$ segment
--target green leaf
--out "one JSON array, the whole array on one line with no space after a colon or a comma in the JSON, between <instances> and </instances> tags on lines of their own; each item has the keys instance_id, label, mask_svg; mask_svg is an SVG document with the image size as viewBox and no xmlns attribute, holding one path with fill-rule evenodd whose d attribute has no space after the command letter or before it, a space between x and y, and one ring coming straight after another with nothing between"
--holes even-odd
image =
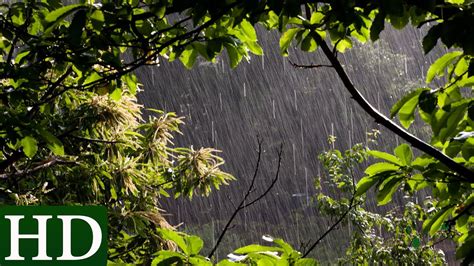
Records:
<instances>
[{"instance_id":1,"label":"green leaf","mask_svg":"<svg viewBox=\"0 0 474 266\"><path fill-rule=\"evenodd\" d=\"M252 244L244 247L242 247L234 251L234 253L241 254L245 254L259 252L266 252L270 251L270 252L274 251L281 252L284 250L282 248L278 247L264 246L256 244Z\"/></svg>"},{"instance_id":2,"label":"green leaf","mask_svg":"<svg viewBox=\"0 0 474 266\"><path fill-rule=\"evenodd\" d=\"M79 8L86 6L83 4L76 4L74 5L66 5L60 8L48 13L45 18L45 21L49 23L50 23L54 22L71 13L76 9Z\"/></svg>"},{"instance_id":3,"label":"green leaf","mask_svg":"<svg viewBox=\"0 0 474 266\"><path fill-rule=\"evenodd\" d=\"M235 68L240 62L242 60L243 56L238 49L234 46L230 44L226 43L225 46L227 50L228 55L230 62L231 68Z\"/></svg>"},{"instance_id":4,"label":"green leaf","mask_svg":"<svg viewBox=\"0 0 474 266\"><path fill-rule=\"evenodd\" d=\"M413 91L406 95L393 106L390 113L390 117L393 118L406 103L414 98L418 99L418 97L422 91L428 90L430 89L424 88L420 88L414 91Z\"/></svg>"},{"instance_id":5,"label":"green leaf","mask_svg":"<svg viewBox=\"0 0 474 266\"><path fill-rule=\"evenodd\" d=\"M190 251L185 241L181 235L177 232L170 230L159 228L158 231L165 240L170 240L176 243L181 250L187 255L190 255Z\"/></svg>"},{"instance_id":6,"label":"green leaf","mask_svg":"<svg viewBox=\"0 0 474 266\"><path fill-rule=\"evenodd\" d=\"M94 29L98 31L102 30L103 25L105 21L105 19L102 11L100 10L95 10L90 16L91 22L93 26Z\"/></svg>"},{"instance_id":7,"label":"green leaf","mask_svg":"<svg viewBox=\"0 0 474 266\"><path fill-rule=\"evenodd\" d=\"M157 257L152 261L151 265L154 266L160 266L173 265L180 262L184 261L186 258L179 253L177 252L165 250L162 250L156 253Z\"/></svg>"},{"instance_id":8,"label":"green leaf","mask_svg":"<svg viewBox=\"0 0 474 266\"><path fill-rule=\"evenodd\" d=\"M298 32L302 30L301 28L291 28L289 29L283 33L279 41L280 49L281 54L284 56L288 56L288 51L287 51L293 39Z\"/></svg>"},{"instance_id":9,"label":"green leaf","mask_svg":"<svg viewBox=\"0 0 474 266\"><path fill-rule=\"evenodd\" d=\"M186 242L188 247L189 247L189 251L191 255L198 255L203 246L203 240L201 239L197 236L188 236L184 238Z\"/></svg>"},{"instance_id":10,"label":"green leaf","mask_svg":"<svg viewBox=\"0 0 474 266\"><path fill-rule=\"evenodd\" d=\"M297 266L317 266L318 264L318 263L315 259L309 258L301 258L303 259L298 259L294 265Z\"/></svg>"},{"instance_id":11,"label":"green leaf","mask_svg":"<svg viewBox=\"0 0 474 266\"><path fill-rule=\"evenodd\" d=\"M47 146L55 155L60 156L64 155L64 148L63 144L59 139L49 132L43 129L39 130L40 135L42 136L45 141Z\"/></svg>"},{"instance_id":12,"label":"green leaf","mask_svg":"<svg viewBox=\"0 0 474 266\"><path fill-rule=\"evenodd\" d=\"M403 164L404 165L410 165L413 160L413 153L410 146L407 144L404 143L395 148L394 152L395 154L400 160Z\"/></svg>"},{"instance_id":13,"label":"green leaf","mask_svg":"<svg viewBox=\"0 0 474 266\"><path fill-rule=\"evenodd\" d=\"M452 137L457 134L457 130L458 125L464 118L467 111L467 104L462 103L459 105L451 105L450 111L445 111L441 109L436 112L431 123L432 127L433 133L443 143L448 140L448 138Z\"/></svg>"},{"instance_id":14,"label":"green leaf","mask_svg":"<svg viewBox=\"0 0 474 266\"><path fill-rule=\"evenodd\" d=\"M23 151L27 157L32 158L36 153L38 149L37 143L36 139L30 136L27 136L23 138L20 143L23 148Z\"/></svg>"},{"instance_id":15,"label":"green leaf","mask_svg":"<svg viewBox=\"0 0 474 266\"><path fill-rule=\"evenodd\" d=\"M308 34L303 40L301 44L301 48L303 51L312 52L316 50L317 49L317 45L315 40L312 38L311 34Z\"/></svg>"},{"instance_id":16,"label":"green leaf","mask_svg":"<svg viewBox=\"0 0 474 266\"><path fill-rule=\"evenodd\" d=\"M198 54L198 50L193 47L192 45L187 45L186 48L181 54L179 58L180 60L186 68L191 69L195 62L199 53Z\"/></svg>"},{"instance_id":17,"label":"green leaf","mask_svg":"<svg viewBox=\"0 0 474 266\"><path fill-rule=\"evenodd\" d=\"M415 118L414 113L418 104L418 99L419 95L416 95L416 96L412 98L405 102L401 108L399 109L398 114L400 122L405 128L409 128L410 126L413 122Z\"/></svg>"},{"instance_id":18,"label":"green leaf","mask_svg":"<svg viewBox=\"0 0 474 266\"><path fill-rule=\"evenodd\" d=\"M436 76L440 76L440 77L444 75L444 72L448 65L452 62L457 58L462 55L462 51L454 51L445 54L436 60L430 67L427 72L426 81L426 83L430 83Z\"/></svg>"},{"instance_id":19,"label":"green leaf","mask_svg":"<svg viewBox=\"0 0 474 266\"><path fill-rule=\"evenodd\" d=\"M246 266L247 264L235 262L233 262L227 259L226 259L219 261L217 264L217 266Z\"/></svg>"},{"instance_id":20,"label":"green leaf","mask_svg":"<svg viewBox=\"0 0 474 266\"><path fill-rule=\"evenodd\" d=\"M409 178L406 181L412 192L421 190L429 185L429 183L425 181L425 179L422 174L416 174Z\"/></svg>"},{"instance_id":21,"label":"green leaf","mask_svg":"<svg viewBox=\"0 0 474 266\"><path fill-rule=\"evenodd\" d=\"M381 184L381 188L377 194L376 196L378 205L384 205L388 203L392 200L392 197L395 192L398 188L401 183L402 177L398 176L392 176Z\"/></svg>"},{"instance_id":22,"label":"green leaf","mask_svg":"<svg viewBox=\"0 0 474 266\"><path fill-rule=\"evenodd\" d=\"M365 176L357 183L355 196L361 196L375 184L379 181L379 180L380 179L375 176Z\"/></svg>"},{"instance_id":23,"label":"green leaf","mask_svg":"<svg viewBox=\"0 0 474 266\"><path fill-rule=\"evenodd\" d=\"M257 41L257 35L255 30L252 24L246 20L244 18L240 24L240 28L242 33L243 33L246 38L247 39L243 41L250 41L254 42Z\"/></svg>"},{"instance_id":24,"label":"green leaf","mask_svg":"<svg viewBox=\"0 0 474 266\"><path fill-rule=\"evenodd\" d=\"M120 101L120 100L122 97L122 90L119 88L115 88L109 95L110 98L115 101Z\"/></svg>"},{"instance_id":25,"label":"green leaf","mask_svg":"<svg viewBox=\"0 0 474 266\"><path fill-rule=\"evenodd\" d=\"M365 171L365 173L370 176L384 172L393 171L398 171L400 167L397 165L391 163L385 162L380 162L370 165Z\"/></svg>"},{"instance_id":26,"label":"green leaf","mask_svg":"<svg viewBox=\"0 0 474 266\"><path fill-rule=\"evenodd\" d=\"M423 230L430 233L430 235L434 235L436 233L443 223L445 219L450 213L452 211L453 207L447 206L440 210L431 217L427 219L423 222Z\"/></svg>"},{"instance_id":27,"label":"green leaf","mask_svg":"<svg viewBox=\"0 0 474 266\"><path fill-rule=\"evenodd\" d=\"M370 150L367 152L370 156L374 156L373 157L385 160L396 165L401 165L401 161L395 156L391 154L375 150Z\"/></svg>"},{"instance_id":28,"label":"green leaf","mask_svg":"<svg viewBox=\"0 0 474 266\"><path fill-rule=\"evenodd\" d=\"M248 48L253 54L258 55L263 55L263 50L261 46L256 42L247 42L246 44Z\"/></svg>"},{"instance_id":29,"label":"green leaf","mask_svg":"<svg viewBox=\"0 0 474 266\"><path fill-rule=\"evenodd\" d=\"M352 44L353 46L351 39L347 38L342 38L337 44L336 48L339 52L343 53L348 49L352 48Z\"/></svg>"}]
</instances>

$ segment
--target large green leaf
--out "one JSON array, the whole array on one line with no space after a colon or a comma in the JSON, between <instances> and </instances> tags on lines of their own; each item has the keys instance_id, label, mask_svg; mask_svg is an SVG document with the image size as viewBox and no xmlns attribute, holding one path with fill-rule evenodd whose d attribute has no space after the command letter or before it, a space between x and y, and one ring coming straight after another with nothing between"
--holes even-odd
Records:
<instances>
[{"instance_id":1,"label":"large green leaf","mask_svg":"<svg viewBox=\"0 0 474 266\"><path fill-rule=\"evenodd\" d=\"M390 114L391 118L393 118L405 104L409 101L413 100L414 98L418 99L418 97L422 91L428 90L430 89L424 88L419 88L414 91L413 91L406 95L400 100L395 104L393 106L391 109Z\"/></svg>"},{"instance_id":2,"label":"large green leaf","mask_svg":"<svg viewBox=\"0 0 474 266\"><path fill-rule=\"evenodd\" d=\"M181 54L179 58L185 67L189 69L193 67L193 66L196 61L198 54L199 54L197 49L194 48L193 45L188 45L184 51Z\"/></svg>"},{"instance_id":3,"label":"large green leaf","mask_svg":"<svg viewBox=\"0 0 474 266\"><path fill-rule=\"evenodd\" d=\"M299 31L304 30L301 28L291 28L284 32L281 37L279 42L280 48L280 52L281 52L283 56L288 56L288 51L287 51L292 41L295 36Z\"/></svg>"},{"instance_id":4,"label":"large green leaf","mask_svg":"<svg viewBox=\"0 0 474 266\"><path fill-rule=\"evenodd\" d=\"M457 133L458 124L464 119L467 112L468 105L465 103L461 103L459 104L454 104L450 106L449 110L446 111L442 109L438 110L435 114L431 123L434 136L435 136L443 143L449 139L447 138L454 137Z\"/></svg>"},{"instance_id":5,"label":"large green leaf","mask_svg":"<svg viewBox=\"0 0 474 266\"><path fill-rule=\"evenodd\" d=\"M32 158L36 153L38 149L37 143L36 139L30 136L25 136L21 141L21 146L23 147L23 151L27 157Z\"/></svg>"},{"instance_id":6,"label":"large green leaf","mask_svg":"<svg viewBox=\"0 0 474 266\"><path fill-rule=\"evenodd\" d=\"M226 48L230 63L231 68L235 68L240 62L242 59L244 55L241 50L236 46L239 45L235 43L231 43L227 42L228 43L224 43L224 45Z\"/></svg>"},{"instance_id":7,"label":"large green leaf","mask_svg":"<svg viewBox=\"0 0 474 266\"><path fill-rule=\"evenodd\" d=\"M410 126L413 122L415 118L414 113L418 104L418 99L419 95L416 95L403 104L399 110L398 113L400 122L405 128L409 128Z\"/></svg>"},{"instance_id":8,"label":"large green leaf","mask_svg":"<svg viewBox=\"0 0 474 266\"><path fill-rule=\"evenodd\" d=\"M379 180L380 179L375 176L365 176L357 183L355 196L361 196L375 184L379 181Z\"/></svg>"},{"instance_id":9,"label":"large green leaf","mask_svg":"<svg viewBox=\"0 0 474 266\"><path fill-rule=\"evenodd\" d=\"M454 51L445 54L436 60L430 67L427 72L426 81L428 83L429 83L437 76L443 76L444 72L448 65L452 62L457 58L462 55L462 51Z\"/></svg>"},{"instance_id":10,"label":"large green leaf","mask_svg":"<svg viewBox=\"0 0 474 266\"><path fill-rule=\"evenodd\" d=\"M283 249L279 247L263 246L261 245L253 244L243 247L242 247L234 251L234 253L241 254L253 253L258 252L270 252L274 251L281 252L283 251Z\"/></svg>"},{"instance_id":11,"label":"large green leaf","mask_svg":"<svg viewBox=\"0 0 474 266\"><path fill-rule=\"evenodd\" d=\"M443 223L445 219L451 212L454 207L447 206L438 211L431 217L427 219L423 222L423 230L430 233L430 235L434 235L436 233Z\"/></svg>"},{"instance_id":12,"label":"large green leaf","mask_svg":"<svg viewBox=\"0 0 474 266\"><path fill-rule=\"evenodd\" d=\"M402 179L402 177L398 176L393 176L388 179L381 185L381 189L378 192L376 196L378 205L384 205L388 203L392 200L392 197L395 192L398 188L401 183Z\"/></svg>"},{"instance_id":13,"label":"large green leaf","mask_svg":"<svg viewBox=\"0 0 474 266\"><path fill-rule=\"evenodd\" d=\"M198 255L203 246L203 240L197 236L193 236L186 236L185 239L185 243L186 241L188 248L189 246L189 251L191 255Z\"/></svg>"},{"instance_id":14,"label":"large green leaf","mask_svg":"<svg viewBox=\"0 0 474 266\"><path fill-rule=\"evenodd\" d=\"M183 237L177 232L171 230L163 229L157 229L164 239L169 240L170 240L176 243L181 250L186 254L189 255L190 253L190 251Z\"/></svg>"},{"instance_id":15,"label":"large green leaf","mask_svg":"<svg viewBox=\"0 0 474 266\"><path fill-rule=\"evenodd\" d=\"M375 163L366 168L365 173L370 176L380 173L384 172L393 171L398 171L400 167L397 165L391 163L385 162L378 162L380 163Z\"/></svg>"},{"instance_id":16,"label":"large green leaf","mask_svg":"<svg viewBox=\"0 0 474 266\"><path fill-rule=\"evenodd\" d=\"M396 165L401 165L401 161L395 156L391 154L375 150L370 150L367 152L370 156L374 156L373 157L385 160Z\"/></svg>"},{"instance_id":17,"label":"large green leaf","mask_svg":"<svg viewBox=\"0 0 474 266\"><path fill-rule=\"evenodd\" d=\"M242 41L250 41L254 42L257 41L257 35L255 30L252 24L251 23L244 19L240 24L240 27L241 31L245 37L246 39Z\"/></svg>"},{"instance_id":18,"label":"large green leaf","mask_svg":"<svg viewBox=\"0 0 474 266\"><path fill-rule=\"evenodd\" d=\"M395 154L400 160L403 164L404 165L410 165L413 159L413 153L409 145L404 143L395 148L394 152Z\"/></svg>"}]
</instances>

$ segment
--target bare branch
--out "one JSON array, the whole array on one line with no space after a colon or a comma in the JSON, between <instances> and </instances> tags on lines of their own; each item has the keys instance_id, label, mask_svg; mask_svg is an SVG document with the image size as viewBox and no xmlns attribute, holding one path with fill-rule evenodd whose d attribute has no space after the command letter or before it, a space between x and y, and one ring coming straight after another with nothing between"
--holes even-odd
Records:
<instances>
[{"instance_id":1,"label":"bare branch","mask_svg":"<svg viewBox=\"0 0 474 266\"><path fill-rule=\"evenodd\" d=\"M265 191L259 196L255 199L248 203L243 206L242 208L245 208L250 206L257 202L268 194L276 183L279 177L280 170L281 166L282 152L282 146L281 146L278 152L278 161L277 170L274 178L271 183Z\"/></svg>"},{"instance_id":2,"label":"bare branch","mask_svg":"<svg viewBox=\"0 0 474 266\"><path fill-rule=\"evenodd\" d=\"M231 228L231 225L238 213L247 207L257 202L261 199L266 196L273 187L277 180L279 175L282 156L282 148L281 146L278 152L278 166L276 175L269 187L260 195L254 200L247 204L245 203L250 194L253 189L260 165L261 153L262 153L261 140L258 143L258 155L257 162L251 182L251 183L246 193L240 203L234 211L221 232L218 239L215 244L213 248L207 257L212 258L228 230Z\"/></svg>"},{"instance_id":3,"label":"bare branch","mask_svg":"<svg viewBox=\"0 0 474 266\"><path fill-rule=\"evenodd\" d=\"M293 67L298 68L307 69L318 68L325 67L329 68L333 68L333 66L331 65L321 64L317 64L303 65L297 64L293 62L290 60L288 60Z\"/></svg>"},{"instance_id":4,"label":"bare branch","mask_svg":"<svg viewBox=\"0 0 474 266\"><path fill-rule=\"evenodd\" d=\"M350 201L349 207L348 208L339 218L332 226L328 228L328 230L321 235L311 246L304 254L302 257L307 257L312 250L330 233L340 224L351 210L356 206L354 203L355 195L353 195Z\"/></svg>"}]
</instances>

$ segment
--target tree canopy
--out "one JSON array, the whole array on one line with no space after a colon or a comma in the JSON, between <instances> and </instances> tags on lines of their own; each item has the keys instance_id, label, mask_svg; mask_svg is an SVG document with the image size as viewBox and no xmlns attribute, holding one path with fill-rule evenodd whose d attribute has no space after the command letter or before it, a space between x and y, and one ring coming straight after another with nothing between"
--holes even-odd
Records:
<instances>
[{"instance_id":1,"label":"tree canopy","mask_svg":"<svg viewBox=\"0 0 474 266\"><path fill-rule=\"evenodd\" d=\"M433 209L422 219L424 232L434 235L441 230L450 231L457 244L456 257L467 263L474 260L474 232L472 228L474 143L474 101L472 95L474 80L474 27L474 4L467 0L418 0L257 1L163 0L87 1L71 4L55 0L29 1L0 4L0 112L0 184L3 204L103 204L108 206L111 232L110 261L149 263L156 256L155 252L177 245L188 257L199 253L199 240L162 229L170 227L159 213L158 196L192 196L196 193L205 194L234 178L219 169L223 161L211 148L192 149L173 147L173 134L178 133L183 118L153 109L151 118L142 118L142 106L135 101L141 85L133 72L144 65L159 65L161 61L179 60L190 69L198 58L213 62L225 52L233 68L252 54L262 55L255 28L260 27L281 32L280 49L283 56L287 56L289 46L295 46L309 53L321 48L330 66L335 70L354 99L374 120L405 140L409 145L400 145L392 154L370 150L370 155L381 160L367 168L365 177L358 181L355 196L361 196L374 186L379 205L387 204L396 190L412 193L422 189L430 189L433 196ZM389 116L399 118L400 126L371 105L355 87L336 56L351 48L354 42L376 41L387 23L398 30L408 26L425 28L428 32L421 41L425 53L429 53L437 44L449 48L427 71L425 87L415 88L393 106ZM418 115L432 130L430 143L426 142L406 131ZM238 253L256 253L255 260L261 259L259 251L283 252L285 258L303 259L283 242L274 240L281 247L274 249L240 249ZM410 145L422 151L422 155L414 158Z\"/></svg>"}]
</instances>

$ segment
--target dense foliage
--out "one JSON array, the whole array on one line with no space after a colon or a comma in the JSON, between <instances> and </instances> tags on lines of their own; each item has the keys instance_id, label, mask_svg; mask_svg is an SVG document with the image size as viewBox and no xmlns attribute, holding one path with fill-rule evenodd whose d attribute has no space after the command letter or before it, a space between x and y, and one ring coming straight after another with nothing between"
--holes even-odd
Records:
<instances>
[{"instance_id":1,"label":"dense foliage","mask_svg":"<svg viewBox=\"0 0 474 266\"><path fill-rule=\"evenodd\" d=\"M262 55L255 29L257 25L282 32L279 46L283 55L288 55L288 48L294 43L304 51L313 52L320 47L346 87L370 116L425 153L415 159L409 145L398 146L394 155L372 150L370 155L383 160L368 167L365 176L356 185L356 195L361 196L373 187L377 188L376 199L382 206L390 201L395 191L402 189L410 193L429 188L433 197L431 210L421 217L424 231L433 236L441 230L449 231L458 244L457 257L467 263L474 259L474 232L472 228L474 141L473 129L474 109L472 90L474 79L474 27L474 4L468 0L424 1L398 0L370 1L366 0L310 1L176 1L168 0L90 1L65 5L57 0L29 1L0 4L0 112L0 183L3 204L103 204L109 207L111 232L110 259L118 262L149 263L160 250L174 248L179 240L164 236L160 228L169 227L158 211L158 198L169 194L192 196L195 191L204 194L233 178L218 169L222 161L212 149L186 149L172 147L172 134L178 132L182 118L152 110L155 115L147 119L142 119L142 108L134 99L140 87L133 71L144 65L158 65L161 60L172 61L178 59L187 67L192 67L198 57L211 62L225 50L232 68L251 54ZM427 73L426 88L416 88L392 107L391 116L398 116L403 127L409 128L417 113L432 129L431 143L423 142L376 111L360 96L337 59L337 53L351 48L354 41L377 41L386 21L399 30L409 24L429 29L422 41L425 52L432 50L439 40L450 49L431 66ZM283 244L275 242L286 253L290 253ZM193 254L200 248L184 248ZM193 238L188 243L200 242Z\"/></svg>"}]
</instances>

